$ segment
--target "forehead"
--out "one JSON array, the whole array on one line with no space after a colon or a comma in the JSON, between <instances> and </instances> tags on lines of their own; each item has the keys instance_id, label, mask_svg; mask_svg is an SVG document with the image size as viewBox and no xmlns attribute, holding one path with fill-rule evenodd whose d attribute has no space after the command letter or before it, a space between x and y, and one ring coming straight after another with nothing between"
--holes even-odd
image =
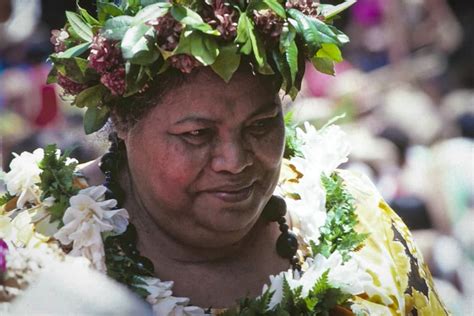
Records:
<instances>
[{"instance_id":1,"label":"forehead","mask_svg":"<svg viewBox=\"0 0 474 316\"><path fill-rule=\"evenodd\" d=\"M270 80L266 80L260 76L258 77L246 72L239 72L235 74L229 83L225 83L220 77L209 71L202 71L168 92L151 113L152 116L158 115L161 119L165 118L171 124L185 117L192 116L200 117L201 116L217 120L239 120L261 109L267 108L277 102L278 94L272 86Z\"/></svg>"}]
</instances>

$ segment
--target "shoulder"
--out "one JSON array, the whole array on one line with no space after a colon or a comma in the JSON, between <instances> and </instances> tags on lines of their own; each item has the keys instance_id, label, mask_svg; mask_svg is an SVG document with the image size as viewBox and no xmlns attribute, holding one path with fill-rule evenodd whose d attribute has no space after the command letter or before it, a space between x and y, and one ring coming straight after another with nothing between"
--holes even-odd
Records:
<instances>
[{"instance_id":1,"label":"shoulder","mask_svg":"<svg viewBox=\"0 0 474 316\"><path fill-rule=\"evenodd\" d=\"M339 170L338 173L344 181L346 188L353 197L359 222L356 228L359 232L368 234L363 248L353 254L358 263L374 278L374 286L368 293L368 298L357 298L355 302L368 311L380 310L383 306L409 314L416 310L418 314L447 315L446 311L435 291L432 278L428 269L413 240L411 233L400 218L383 199L375 187L366 176L352 171Z\"/></svg>"}]
</instances>

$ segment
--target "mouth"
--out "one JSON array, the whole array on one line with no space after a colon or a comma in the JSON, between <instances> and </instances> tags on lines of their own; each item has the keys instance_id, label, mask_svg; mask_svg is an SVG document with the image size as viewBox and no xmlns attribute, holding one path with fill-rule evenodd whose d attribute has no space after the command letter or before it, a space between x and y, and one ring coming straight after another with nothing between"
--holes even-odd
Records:
<instances>
[{"instance_id":1,"label":"mouth","mask_svg":"<svg viewBox=\"0 0 474 316\"><path fill-rule=\"evenodd\" d=\"M204 193L208 194L218 199L228 203L233 203L242 202L246 200L251 196L254 191L255 186L255 182L247 186L243 187L225 187L204 191Z\"/></svg>"}]
</instances>

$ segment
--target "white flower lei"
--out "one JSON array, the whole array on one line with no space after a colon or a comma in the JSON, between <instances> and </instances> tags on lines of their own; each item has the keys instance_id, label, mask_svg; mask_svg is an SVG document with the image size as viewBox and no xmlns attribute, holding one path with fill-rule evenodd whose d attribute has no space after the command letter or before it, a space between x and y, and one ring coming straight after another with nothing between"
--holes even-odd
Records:
<instances>
[{"instance_id":1,"label":"white flower lei","mask_svg":"<svg viewBox=\"0 0 474 316\"><path fill-rule=\"evenodd\" d=\"M300 150L304 157L293 157L288 161L302 176L297 183L282 181L276 189L276 193L285 196L297 192L300 198L296 200L291 198L286 199L292 218L296 219L300 226L292 228L308 247L309 241L317 243L320 236L320 229L326 222L326 193L321 182L321 174L331 175L341 163L346 161L351 149L343 131L337 126L331 125L318 131L310 123L305 123L305 130L298 128L296 132L301 144ZM63 245L73 245L68 255L87 258L95 269L106 273L104 246L102 233L107 232L123 233L128 225L128 212L124 209L114 209L118 201L111 199L105 200L105 186L92 186L82 190L70 199L69 206L64 214L63 221L65 225L54 233L54 237ZM48 241L48 237L38 232L39 222L35 220L52 199L40 202L38 197L40 193L37 185L41 171L37 166L43 157L43 149L38 149L31 153L23 153L15 158L10 165L10 172L6 173L4 179L8 193L18 197L14 219L4 214L0 216L0 239L15 240L17 245L31 249L35 245ZM325 271L329 271L328 278L330 284L348 294L355 295L367 292L373 292L372 277L360 268L358 262L352 258L344 262L340 253L336 251L327 258L321 255L306 259L300 272L291 269L270 277L270 283L263 286L263 294L269 289L274 293L267 308L268 312L283 300L283 280L294 290L302 285L302 295L306 296L312 287ZM189 306L190 298L172 296L173 281L162 281L158 278L146 277L142 286L149 294L146 300L152 305L155 315L206 315L205 310L199 307Z\"/></svg>"}]
</instances>

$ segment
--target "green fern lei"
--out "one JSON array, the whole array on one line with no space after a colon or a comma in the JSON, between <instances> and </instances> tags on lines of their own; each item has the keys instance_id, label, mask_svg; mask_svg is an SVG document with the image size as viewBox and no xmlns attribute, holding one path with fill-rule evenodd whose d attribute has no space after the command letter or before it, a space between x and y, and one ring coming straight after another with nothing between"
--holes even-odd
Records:
<instances>
[{"instance_id":1,"label":"green fern lei","mask_svg":"<svg viewBox=\"0 0 474 316\"><path fill-rule=\"evenodd\" d=\"M140 265L137 259L138 252L135 244L127 240L126 233L119 235L111 235L107 236L103 235L105 254L105 261L107 269L107 275L117 281L125 285L136 294L145 299L151 294L144 288L147 284L144 280L145 277L152 277L153 273Z\"/></svg>"},{"instance_id":2,"label":"green fern lei","mask_svg":"<svg viewBox=\"0 0 474 316\"><path fill-rule=\"evenodd\" d=\"M57 149L56 145L47 145L44 150L44 158L40 161L39 166L41 170L39 187L42 191L41 200L43 200L47 197L54 197L55 200L52 206L47 209L51 215L51 222L58 220L61 226L63 224L62 219L65 211L69 205L69 199L76 194L80 190L73 185L74 177L74 171L77 164L75 163L66 164L69 152L65 152L62 156L57 156Z\"/></svg>"},{"instance_id":3,"label":"green fern lei","mask_svg":"<svg viewBox=\"0 0 474 316\"><path fill-rule=\"evenodd\" d=\"M320 228L321 235L319 239L319 244L317 245L313 242L311 242L312 251L314 255L321 254L327 258L336 250L340 252L345 262L350 258L350 253L360 247L363 241L367 238L368 234L357 233L355 230L358 220L353 201L353 198L344 186L343 179L336 173L329 177L322 175L321 180L326 191L326 200L327 218L324 226Z\"/></svg>"},{"instance_id":4,"label":"green fern lei","mask_svg":"<svg viewBox=\"0 0 474 316\"><path fill-rule=\"evenodd\" d=\"M340 305L348 305L348 300L352 295L343 293L342 290L331 285L328 278L329 270L326 270L317 281L306 297L302 297L302 286L292 289L285 277L283 281L283 297L281 303L277 304L272 310L268 310L269 304L274 294L269 290L265 291L261 297L254 299L246 298L241 300L238 307L227 311L222 315L229 316L251 316L255 315L276 316L290 316L294 315L307 316L319 315L326 316L330 315L331 310Z\"/></svg>"}]
</instances>

